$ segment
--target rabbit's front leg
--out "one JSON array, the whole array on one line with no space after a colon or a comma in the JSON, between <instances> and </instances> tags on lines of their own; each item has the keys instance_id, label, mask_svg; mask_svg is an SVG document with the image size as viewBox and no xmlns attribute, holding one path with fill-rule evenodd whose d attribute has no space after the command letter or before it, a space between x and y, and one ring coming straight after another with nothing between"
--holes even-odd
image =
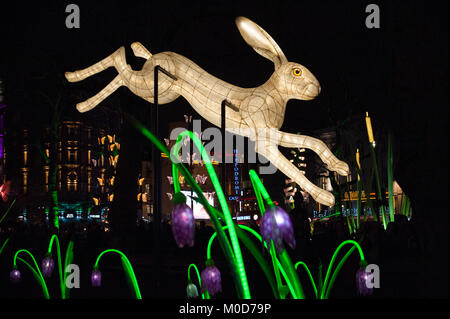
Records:
<instances>
[{"instance_id":1,"label":"rabbit's front leg","mask_svg":"<svg viewBox=\"0 0 450 319\"><path fill-rule=\"evenodd\" d=\"M349 174L349 168L348 164L338 159L330 150L324 142L318 139L308 136L289 133L283 132L279 132L277 138L279 145L284 147L295 148L307 148L313 150L321 159L327 166L329 170L336 171L339 175L346 176Z\"/></svg>"}]
</instances>

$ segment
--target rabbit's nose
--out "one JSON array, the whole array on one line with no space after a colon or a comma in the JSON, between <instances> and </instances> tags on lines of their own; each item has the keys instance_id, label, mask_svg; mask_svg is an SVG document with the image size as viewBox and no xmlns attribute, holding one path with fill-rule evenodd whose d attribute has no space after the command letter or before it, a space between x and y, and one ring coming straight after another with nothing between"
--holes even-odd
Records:
<instances>
[{"instance_id":1,"label":"rabbit's nose","mask_svg":"<svg viewBox=\"0 0 450 319\"><path fill-rule=\"evenodd\" d=\"M305 92L304 93L308 98L312 99L316 97L319 94L321 90L320 85L313 84L309 84Z\"/></svg>"}]
</instances>

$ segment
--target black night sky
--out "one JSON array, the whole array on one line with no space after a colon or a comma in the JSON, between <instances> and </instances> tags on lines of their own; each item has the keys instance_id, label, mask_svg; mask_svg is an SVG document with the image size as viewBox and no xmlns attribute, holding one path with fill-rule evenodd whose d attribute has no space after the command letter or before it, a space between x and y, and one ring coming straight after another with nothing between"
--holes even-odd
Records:
<instances>
[{"instance_id":1,"label":"black night sky","mask_svg":"<svg viewBox=\"0 0 450 319\"><path fill-rule=\"evenodd\" d=\"M381 10L381 29L366 29L365 24L367 1L172 1L97 1L75 2L81 9L81 29L66 29L65 24L67 1L33 2L25 5L18 1L0 5L0 74L5 86L5 101L8 106L7 126L37 129L49 121L48 109L39 91L54 99L61 91L66 105L65 118L88 118L92 121L109 121L109 125L119 125L111 109L119 104L137 117L149 122L149 104L122 87L93 111L80 115L75 108L75 104L95 94L114 78L116 70L110 69L79 83L66 83L63 72L77 70L96 63L122 46L126 46L127 60L133 69L139 69L145 61L133 56L129 44L138 40L153 53L172 51L186 56L211 74L237 86L250 87L259 85L267 80L273 71L273 64L256 53L242 39L234 23L235 16L246 16L261 26L274 38L290 61L299 62L312 71L321 84L322 92L314 101L289 101L282 131L306 133L343 123L349 135L357 129L363 132L354 140L358 146L367 140L363 119L366 111L370 113L377 140L385 138L390 130L393 134L396 166L395 177L412 199L417 218L425 219L430 232L441 233L434 238L438 250L448 245L448 1L376 1ZM161 108L162 121L183 120L183 113L199 118L182 97ZM127 149L144 157L148 148L137 132L125 131L124 136L132 142ZM269 192L279 193L278 189L269 187ZM351 126L359 121L360 127Z\"/></svg>"}]
</instances>

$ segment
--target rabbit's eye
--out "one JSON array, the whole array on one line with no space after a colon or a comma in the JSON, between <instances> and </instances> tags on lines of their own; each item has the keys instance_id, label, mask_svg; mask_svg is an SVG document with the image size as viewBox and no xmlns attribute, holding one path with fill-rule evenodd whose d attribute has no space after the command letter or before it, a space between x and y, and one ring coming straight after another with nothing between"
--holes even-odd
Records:
<instances>
[{"instance_id":1,"label":"rabbit's eye","mask_svg":"<svg viewBox=\"0 0 450 319\"><path fill-rule=\"evenodd\" d=\"M294 68L293 71L293 75L296 76L301 76L302 74L302 70L299 68Z\"/></svg>"}]
</instances>

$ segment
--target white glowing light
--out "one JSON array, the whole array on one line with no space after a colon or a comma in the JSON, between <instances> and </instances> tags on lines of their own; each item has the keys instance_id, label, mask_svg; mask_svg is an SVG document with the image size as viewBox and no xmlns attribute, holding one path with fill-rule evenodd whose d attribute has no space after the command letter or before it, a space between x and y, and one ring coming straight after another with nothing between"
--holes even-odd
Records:
<instances>
[{"instance_id":1,"label":"white glowing light","mask_svg":"<svg viewBox=\"0 0 450 319\"><path fill-rule=\"evenodd\" d=\"M287 101L291 99L312 100L320 93L320 85L312 73L302 65L288 61L281 49L268 33L249 19L238 16L236 23L240 33L246 42L259 54L273 62L275 67L273 75L261 86L254 88L243 88L232 85L213 76L185 57L173 52L163 52L153 55L139 42L132 43L131 47L135 55L147 60L140 71L132 70L125 57L125 48L122 47L101 61L85 69L64 74L69 82L75 82L83 80L110 67L114 67L119 74L99 93L85 101L77 104L77 108L81 113L91 110L121 86L126 86L135 94L154 104L154 68L158 65L175 77L176 80L160 72L158 84L158 104L165 104L173 101L181 95L185 98L196 111L205 119L217 126L221 127L221 104L225 100L235 107L227 109L225 125L227 130L248 137L256 142L256 151L268 159L275 166L295 182L318 202L328 206L334 205L334 196L329 192L311 183L299 169L279 152L277 146L299 149L301 153L306 147L316 152L329 169L345 176L349 173L348 165L336 158L323 141L307 136L278 131L283 125Z\"/></svg>"}]
</instances>

